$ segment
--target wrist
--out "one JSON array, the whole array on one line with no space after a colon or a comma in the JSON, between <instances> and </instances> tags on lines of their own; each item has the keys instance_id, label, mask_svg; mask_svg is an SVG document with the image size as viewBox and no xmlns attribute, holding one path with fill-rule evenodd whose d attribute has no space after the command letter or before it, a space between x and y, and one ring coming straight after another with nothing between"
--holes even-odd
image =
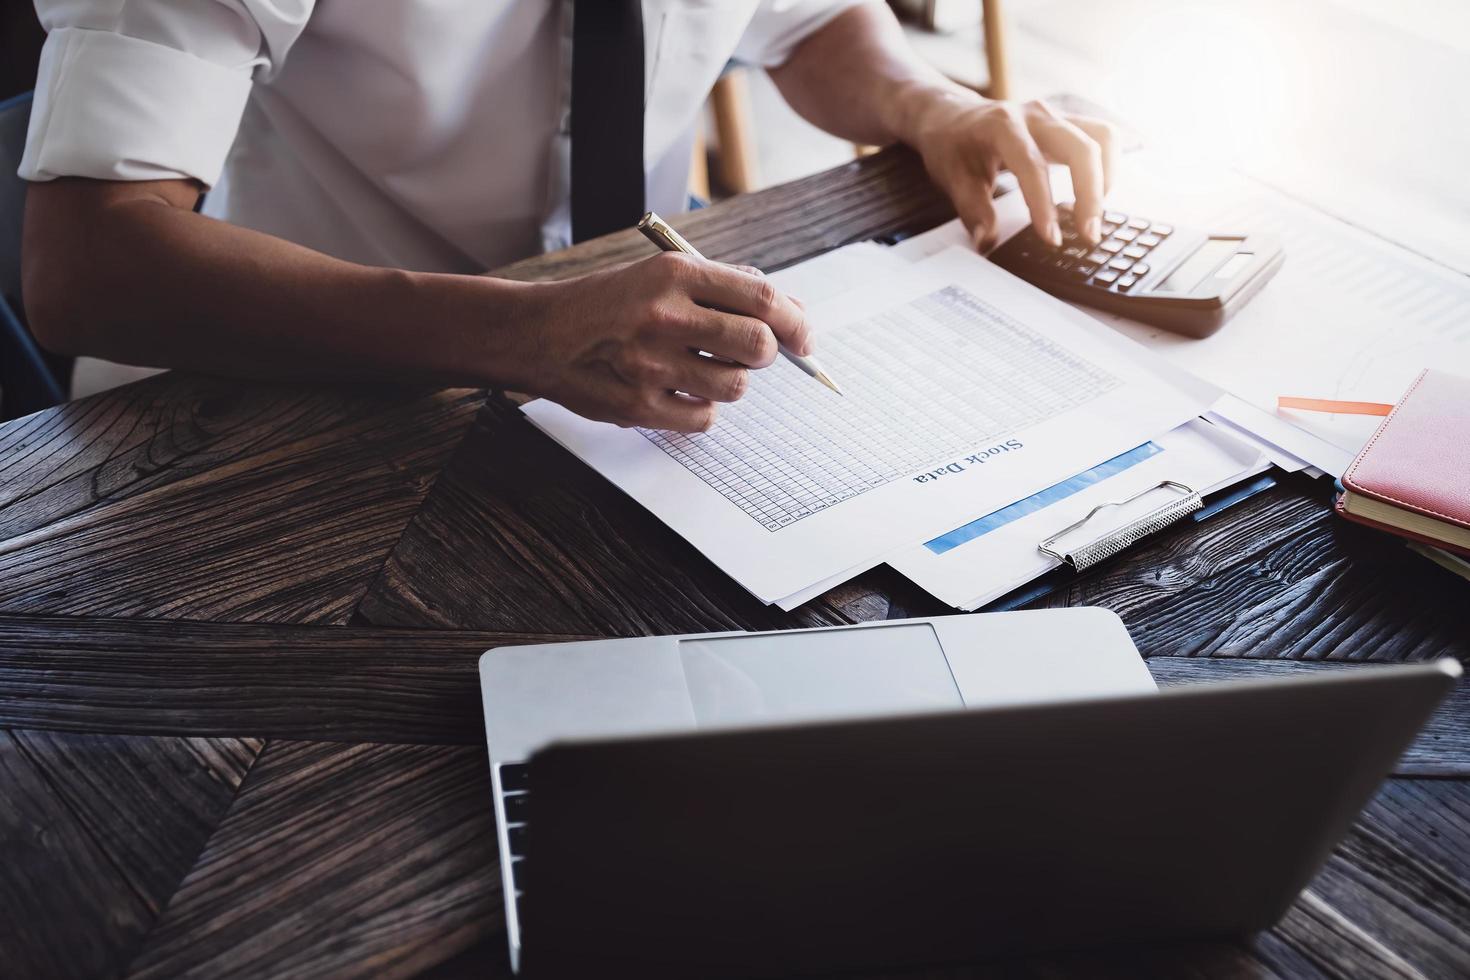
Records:
<instances>
[{"instance_id":1,"label":"wrist","mask_svg":"<svg viewBox=\"0 0 1470 980\"><path fill-rule=\"evenodd\" d=\"M971 90L944 79L936 80L916 80L901 84L890 101L890 115L888 126L899 140L922 154L926 144L935 134L944 132L955 117L990 101Z\"/></svg>"},{"instance_id":2,"label":"wrist","mask_svg":"<svg viewBox=\"0 0 1470 980\"><path fill-rule=\"evenodd\" d=\"M521 282L485 276L403 272L404 286L412 295L415 324L423 343L417 355L426 358L433 376L448 383L521 391L533 391L541 349L539 323L546 305L544 294L550 284Z\"/></svg>"}]
</instances>

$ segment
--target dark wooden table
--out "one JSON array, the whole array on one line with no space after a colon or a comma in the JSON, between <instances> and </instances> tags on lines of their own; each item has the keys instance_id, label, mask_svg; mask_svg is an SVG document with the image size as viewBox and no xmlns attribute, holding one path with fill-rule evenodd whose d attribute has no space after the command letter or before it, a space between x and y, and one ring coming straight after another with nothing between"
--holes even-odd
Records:
<instances>
[{"instance_id":1,"label":"dark wooden table","mask_svg":"<svg viewBox=\"0 0 1470 980\"><path fill-rule=\"evenodd\" d=\"M501 976L509 974L474 659L488 645L558 638L807 626L946 612L890 570L873 571L788 615L759 604L649 515L529 426L506 400L480 392L263 386L172 373L0 426L0 976ZM1333 519L1326 484L1296 477L1205 524L1178 526L1045 600L1049 605L1098 604L1120 612L1162 683L1334 668L1339 664L1470 655L1469 585L1386 538ZM930 971L922 976L1467 976L1470 964L1470 698L1453 698L1278 928L1250 939ZM950 215L909 153L893 151L691 215L680 226L710 257L779 267L848 242L932 226ZM506 275L557 278L648 253L632 232L512 266ZM1275 818L1263 800L1257 833Z\"/></svg>"}]
</instances>

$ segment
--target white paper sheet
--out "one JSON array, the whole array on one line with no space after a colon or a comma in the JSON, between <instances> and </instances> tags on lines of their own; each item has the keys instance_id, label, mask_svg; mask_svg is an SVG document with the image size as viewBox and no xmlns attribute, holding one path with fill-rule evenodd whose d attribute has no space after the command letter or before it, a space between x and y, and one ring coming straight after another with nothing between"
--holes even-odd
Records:
<instances>
[{"instance_id":1,"label":"white paper sheet","mask_svg":"<svg viewBox=\"0 0 1470 980\"><path fill-rule=\"evenodd\" d=\"M871 241L864 241L837 248L806 261L771 274L770 279L789 295L795 296L811 308L851 291L864 288L891 275L895 265L894 256L887 247Z\"/></svg>"},{"instance_id":2,"label":"white paper sheet","mask_svg":"<svg viewBox=\"0 0 1470 980\"><path fill-rule=\"evenodd\" d=\"M1038 550L1038 543L1076 521L1100 503L1122 500L1168 479L1207 493L1265 467L1260 453L1231 434L1197 419L1150 440L1160 451L1115 474L1030 513L1026 513L961 543L950 542L910 546L889 557L888 564L942 601L958 609L974 609L1055 568L1060 563ZM1133 509L1102 514L1078 533L1090 542L1169 498L1164 497L1143 497Z\"/></svg>"},{"instance_id":3,"label":"white paper sheet","mask_svg":"<svg viewBox=\"0 0 1470 980\"><path fill-rule=\"evenodd\" d=\"M1287 261L1266 287L1211 338L1194 339L1079 306L1176 366L1230 394L1211 407L1218 416L1263 439L1273 450L1273 461L1289 470L1305 462L1338 476L1376 428L1379 418L1276 410L1279 394L1395 403L1422 368L1432 365L1470 376L1470 277L1381 239L1242 175L1148 152L1127 155L1109 201L1122 210L1216 232L1270 233L1282 238ZM891 248L894 253L913 259L968 238L956 220ZM1021 195L1011 193L995 201L1002 240L1028 223ZM1065 182L1054 169L1054 196L1061 201L1071 197Z\"/></svg>"},{"instance_id":4,"label":"white paper sheet","mask_svg":"<svg viewBox=\"0 0 1470 980\"><path fill-rule=\"evenodd\" d=\"M1212 337L1196 340L1116 318L1108 321L1171 361L1233 393L1259 413L1254 418L1223 405L1220 413L1304 460L1336 476L1377 427L1378 418L1276 410L1278 395L1394 403L1427 365L1470 376L1470 279L1242 176L1141 154L1127 158L1123 177L1109 199L1122 209L1216 232L1270 233L1283 239L1287 261L1270 283Z\"/></svg>"},{"instance_id":5,"label":"white paper sheet","mask_svg":"<svg viewBox=\"0 0 1470 980\"><path fill-rule=\"evenodd\" d=\"M1182 368L1117 330L1111 330L1101 338L1123 356L1138 363L1149 371L1190 396L1213 405L1226 395L1225 390ZM949 248L971 249L969 237L960 220L956 218L931 230L900 242L888 249L890 255L909 261L921 261ZM1019 191L995 200L998 239L1001 243L1030 223L1030 217ZM1066 182L1056 176L1063 171L1053 168L1054 195L1060 200L1066 200ZM1069 304L1082 313L1096 318L1099 313L1079 304Z\"/></svg>"},{"instance_id":6,"label":"white paper sheet","mask_svg":"<svg viewBox=\"0 0 1470 980\"><path fill-rule=\"evenodd\" d=\"M810 305L821 361L848 393L845 399L828 391L783 360L755 375L745 400L725 408L713 431L692 436L624 429L585 420L550 402L533 402L523 409L533 422L661 518L760 599L771 603L937 533L1045 487L1173 428L1206 407L1119 353L1116 345L1097 324L963 249L950 249L917 264L897 267L880 280Z\"/></svg>"}]
</instances>

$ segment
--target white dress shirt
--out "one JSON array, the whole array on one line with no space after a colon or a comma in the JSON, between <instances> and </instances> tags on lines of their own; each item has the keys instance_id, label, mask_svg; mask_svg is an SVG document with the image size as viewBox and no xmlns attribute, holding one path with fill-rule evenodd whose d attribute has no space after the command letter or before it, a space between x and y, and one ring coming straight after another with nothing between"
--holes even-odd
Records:
<instances>
[{"instance_id":1,"label":"white dress shirt","mask_svg":"<svg viewBox=\"0 0 1470 980\"><path fill-rule=\"evenodd\" d=\"M572 0L37 0L38 13L49 34L43 48L21 177L35 181L71 176L116 180L192 178L210 187L205 212L351 261L427 271L477 272L569 243L569 121ZM705 97L728 60L769 67L781 64L800 41L857 0L643 0L646 86L644 153L648 205L665 212L684 211L694 124Z\"/></svg>"}]
</instances>

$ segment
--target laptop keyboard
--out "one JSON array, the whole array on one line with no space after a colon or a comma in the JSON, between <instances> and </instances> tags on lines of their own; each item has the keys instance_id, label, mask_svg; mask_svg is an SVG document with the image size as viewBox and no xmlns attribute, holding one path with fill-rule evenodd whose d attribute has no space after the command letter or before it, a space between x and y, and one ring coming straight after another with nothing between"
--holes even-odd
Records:
<instances>
[{"instance_id":1,"label":"laptop keyboard","mask_svg":"<svg viewBox=\"0 0 1470 980\"><path fill-rule=\"evenodd\" d=\"M508 842L512 860L510 868L513 888L518 899L523 889L522 879L524 871L526 848L526 822L529 781L527 764L502 764L499 768Z\"/></svg>"}]
</instances>

